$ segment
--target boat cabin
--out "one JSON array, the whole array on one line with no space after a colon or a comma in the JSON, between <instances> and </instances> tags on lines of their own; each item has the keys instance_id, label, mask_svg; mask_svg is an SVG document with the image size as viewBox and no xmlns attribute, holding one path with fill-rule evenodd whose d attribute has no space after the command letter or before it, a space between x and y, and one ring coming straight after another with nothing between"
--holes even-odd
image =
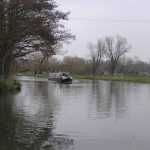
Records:
<instances>
[{"instance_id":1,"label":"boat cabin","mask_svg":"<svg viewBox=\"0 0 150 150\"><path fill-rule=\"evenodd\" d=\"M57 73L49 73L48 79L54 81L56 81L62 83L72 83L72 78L69 73L65 72L61 72Z\"/></svg>"}]
</instances>

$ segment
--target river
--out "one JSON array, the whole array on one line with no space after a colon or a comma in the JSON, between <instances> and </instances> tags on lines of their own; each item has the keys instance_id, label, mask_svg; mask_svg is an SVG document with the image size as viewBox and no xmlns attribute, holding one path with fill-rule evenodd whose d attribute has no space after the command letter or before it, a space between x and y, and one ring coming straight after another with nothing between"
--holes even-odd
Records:
<instances>
[{"instance_id":1,"label":"river","mask_svg":"<svg viewBox=\"0 0 150 150\"><path fill-rule=\"evenodd\" d=\"M72 85L59 84L54 82L48 81L45 79L26 77L18 77L22 85L22 89L20 93L4 95L0 97L0 150L150 150L150 85L146 84L129 83L123 82L99 81L88 81L90 80L74 81Z\"/></svg>"}]
</instances>

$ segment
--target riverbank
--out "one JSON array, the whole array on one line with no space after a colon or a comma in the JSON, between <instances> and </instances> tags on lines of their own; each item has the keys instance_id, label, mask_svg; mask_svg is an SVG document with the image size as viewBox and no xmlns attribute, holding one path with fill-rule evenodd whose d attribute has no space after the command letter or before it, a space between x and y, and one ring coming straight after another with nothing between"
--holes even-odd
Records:
<instances>
[{"instance_id":1,"label":"riverbank","mask_svg":"<svg viewBox=\"0 0 150 150\"><path fill-rule=\"evenodd\" d=\"M2 93L13 92L20 91L21 87L21 84L16 80L0 80L0 95Z\"/></svg>"},{"instance_id":2,"label":"riverbank","mask_svg":"<svg viewBox=\"0 0 150 150\"><path fill-rule=\"evenodd\" d=\"M23 73L18 73L17 76L24 76L35 77L44 78L48 78L48 73L35 74L31 72L27 72Z\"/></svg>"},{"instance_id":3,"label":"riverbank","mask_svg":"<svg viewBox=\"0 0 150 150\"><path fill-rule=\"evenodd\" d=\"M150 84L150 76L141 76L133 75L135 76L131 75L133 76L129 75L118 75L110 76L112 75L94 76L96 77L89 75L79 75L75 74L73 75L72 75L74 79L83 80L81 79L92 80L98 80L113 81L119 81L128 82L141 83L145 83ZM46 73L33 75L35 74L29 72L27 73L17 74L20 76L28 76L37 77L44 78L48 78L48 74Z\"/></svg>"},{"instance_id":4,"label":"riverbank","mask_svg":"<svg viewBox=\"0 0 150 150\"><path fill-rule=\"evenodd\" d=\"M98 80L113 81L122 81L129 82L142 83L146 83L150 84L150 76L109 76L111 75L105 76L95 76L95 77L88 75L73 75L74 78L79 79L83 79L94 80Z\"/></svg>"}]
</instances>

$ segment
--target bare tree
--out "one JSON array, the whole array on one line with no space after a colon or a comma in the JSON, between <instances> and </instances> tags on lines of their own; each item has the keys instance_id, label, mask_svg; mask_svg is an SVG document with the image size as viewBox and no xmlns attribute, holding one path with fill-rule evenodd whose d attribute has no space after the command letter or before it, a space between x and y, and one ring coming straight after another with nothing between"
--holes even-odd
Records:
<instances>
[{"instance_id":1,"label":"bare tree","mask_svg":"<svg viewBox=\"0 0 150 150\"><path fill-rule=\"evenodd\" d=\"M92 72L93 76L95 76L97 72L97 70L102 61L104 57L105 49L105 44L103 40L98 40L96 46L95 44L89 43L88 47L90 51L90 55L92 63Z\"/></svg>"},{"instance_id":2,"label":"bare tree","mask_svg":"<svg viewBox=\"0 0 150 150\"><path fill-rule=\"evenodd\" d=\"M131 47L132 46L128 45L127 39L123 37L119 36L115 36L117 37L106 37L105 40L105 49L106 47L105 52L106 58L109 60L110 64L110 73L113 75L115 72L120 58L130 50Z\"/></svg>"}]
</instances>

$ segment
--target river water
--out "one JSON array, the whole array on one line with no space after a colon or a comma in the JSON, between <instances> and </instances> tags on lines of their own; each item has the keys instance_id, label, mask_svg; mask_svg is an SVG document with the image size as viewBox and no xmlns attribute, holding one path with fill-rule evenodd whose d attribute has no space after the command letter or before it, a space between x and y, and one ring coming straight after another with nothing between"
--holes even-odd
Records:
<instances>
[{"instance_id":1,"label":"river water","mask_svg":"<svg viewBox=\"0 0 150 150\"><path fill-rule=\"evenodd\" d=\"M86 80L78 81L74 81L72 85L67 85L59 84L42 79L36 78L37 79L26 77L18 77L22 85L22 89L20 93L9 95L4 95L0 97L0 150L150 150L150 85L146 84L104 81L90 81Z\"/></svg>"}]
</instances>

